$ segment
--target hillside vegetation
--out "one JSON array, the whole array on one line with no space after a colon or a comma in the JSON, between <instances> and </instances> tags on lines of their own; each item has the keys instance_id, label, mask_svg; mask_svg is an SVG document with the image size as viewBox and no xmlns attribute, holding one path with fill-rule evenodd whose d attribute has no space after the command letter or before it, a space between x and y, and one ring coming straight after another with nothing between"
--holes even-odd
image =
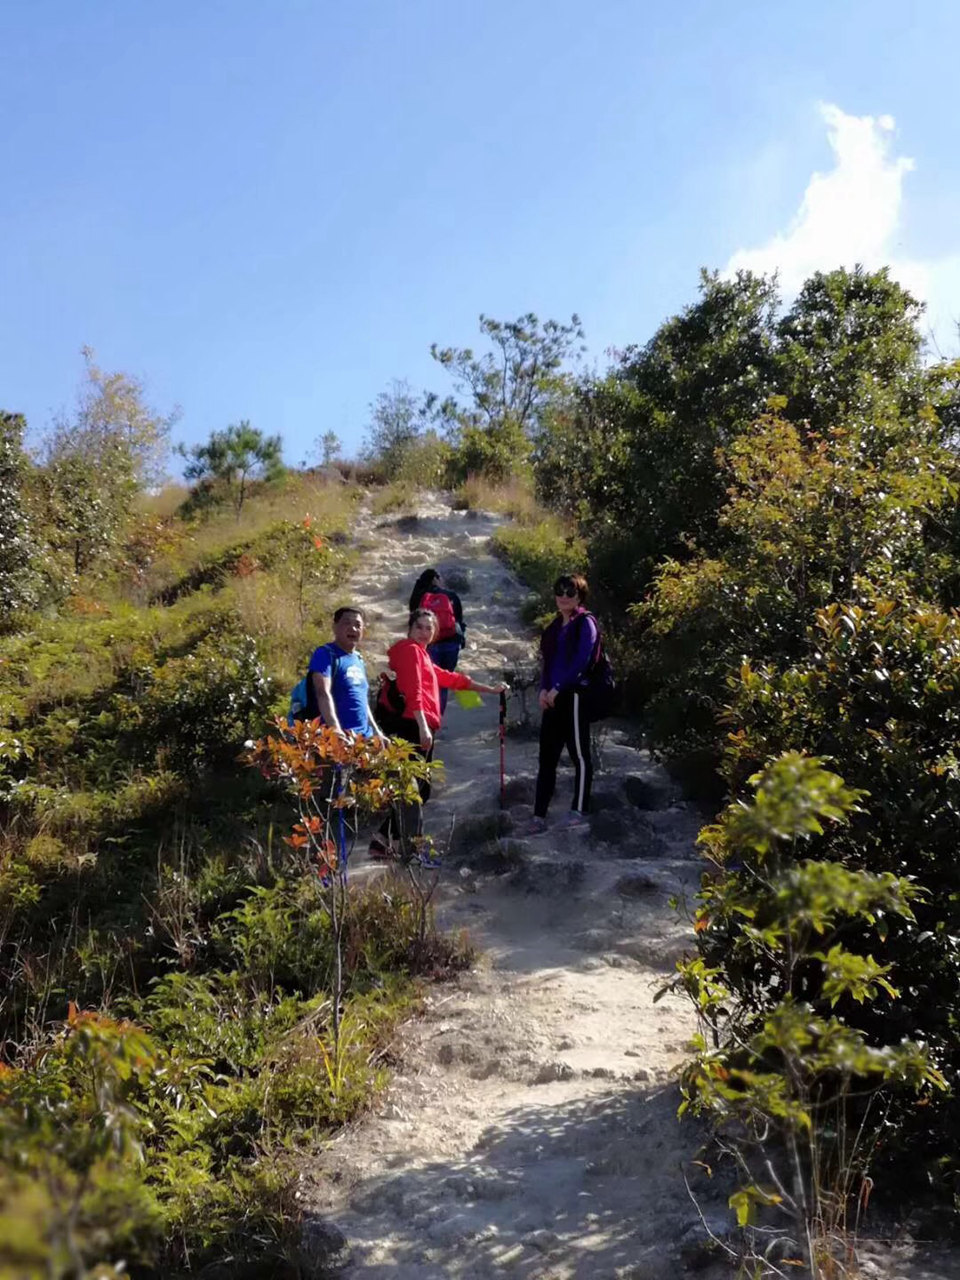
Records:
<instances>
[{"instance_id":1,"label":"hillside vegetation","mask_svg":"<svg viewBox=\"0 0 960 1280\"><path fill-rule=\"evenodd\" d=\"M288 834L300 812L283 778L270 782L238 757L287 701L312 649L325 636L351 556L347 534L358 488L293 473L253 492L243 504L192 510L182 491L141 498L123 536L92 572L75 576L57 605L18 619L1 640L0 845L0 1275L80 1275L124 1258L132 1275L167 1275L230 1258L236 1275L248 1262L259 1276L294 1268L299 1240L293 1143L341 1124L376 1093L391 1024L416 998L412 975L457 963L456 953L424 942L423 908L402 884L354 895L339 939L323 874ZM348 957L337 1026L330 1000L339 952Z\"/></svg>"},{"instance_id":2,"label":"hillside vegetation","mask_svg":"<svg viewBox=\"0 0 960 1280\"><path fill-rule=\"evenodd\" d=\"M926 359L920 306L884 271L816 274L786 307L771 279L705 276L697 300L599 373L580 367L581 322L480 319L484 350L433 346L450 394L420 393L398 381L372 404L365 477L378 482L375 511L409 511L421 486L446 485L463 505L498 506L514 515L496 547L538 595L530 619L550 612L553 576L579 568L589 573L625 693L654 750L723 808L701 835L707 873L692 914L698 947L676 973L703 1024L684 1082L685 1107L710 1116L742 1179L732 1205L742 1222L779 1212L811 1275L834 1276L837 1242L870 1196L909 1186L956 1210L960 1132L960 770L956 748L960 700L960 364ZM360 495L328 434L316 473L282 473L278 441L241 422L188 451L192 491L147 496L173 422L146 409L139 383L98 369L91 356L77 412L28 457L17 415L0 416L1 988L0 1236L11 1273L70 1275L122 1255L142 1275L195 1270L215 1258L283 1267L296 1251L290 1140L349 1116L375 1088L384 1031L411 998L410 973L457 963L453 950L428 936L422 894L369 893L338 916L336 852L309 806L311 761L350 771L357 809L411 776L404 754L345 759L324 739L298 739L285 759L261 740L254 771L236 757L282 707L350 568L349 515ZM345 975L345 1005L330 995Z\"/></svg>"}]
</instances>

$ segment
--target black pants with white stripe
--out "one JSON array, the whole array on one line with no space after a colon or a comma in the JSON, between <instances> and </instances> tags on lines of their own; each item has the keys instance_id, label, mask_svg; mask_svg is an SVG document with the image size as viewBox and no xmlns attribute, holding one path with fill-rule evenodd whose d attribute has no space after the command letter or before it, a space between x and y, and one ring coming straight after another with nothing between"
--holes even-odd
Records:
<instances>
[{"instance_id":1,"label":"black pants with white stripe","mask_svg":"<svg viewBox=\"0 0 960 1280\"><path fill-rule=\"evenodd\" d=\"M565 746L575 767L575 785L571 808L582 813L588 812L593 771L590 742L589 724L581 693L568 691L558 693L554 706L545 710L542 715L539 744L539 759L534 814L544 818L555 789L558 764Z\"/></svg>"}]
</instances>

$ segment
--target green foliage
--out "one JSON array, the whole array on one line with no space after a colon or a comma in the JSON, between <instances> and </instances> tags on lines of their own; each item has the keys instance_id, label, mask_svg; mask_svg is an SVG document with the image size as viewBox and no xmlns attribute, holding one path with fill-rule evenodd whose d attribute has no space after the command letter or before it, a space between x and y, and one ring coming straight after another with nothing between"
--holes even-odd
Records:
<instances>
[{"instance_id":1,"label":"green foliage","mask_svg":"<svg viewBox=\"0 0 960 1280\"><path fill-rule=\"evenodd\" d=\"M700 300L661 326L646 346L627 348L607 378L584 380L548 417L535 454L538 491L542 499L577 519L585 535L606 549L604 587L618 599L631 600L646 587L655 564L663 557L684 554L689 540L712 544L725 483L715 464L715 450L727 444L760 413L772 388L776 292L772 283L742 272L729 282L703 272Z\"/></svg>"},{"instance_id":2,"label":"green foliage","mask_svg":"<svg viewBox=\"0 0 960 1280\"><path fill-rule=\"evenodd\" d=\"M162 774L168 770L190 773L228 761L248 736L253 723L267 714L273 690L252 640L238 628L235 615L209 606L202 612L165 614L163 610L119 613L107 617L49 624L7 642L0 681L6 738L10 745L0 763L0 793L22 813L44 811L46 821L79 821L79 793L103 790L107 806L94 805L105 815L112 800L123 799L123 783L133 783L137 766Z\"/></svg>"},{"instance_id":3,"label":"green foliage","mask_svg":"<svg viewBox=\"0 0 960 1280\"><path fill-rule=\"evenodd\" d=\"M365 458L378 466L385 478L395 480L404 465L417 453L427 429L427 417L423 402L414 393L409 383L403 380L394 380L389 389L378 394L370 409L370 421L366 429Z\"/></svg>"},{"instance_id":4,"label":"green foliage","mask_svg":"<svg viewBox=\"0 0 960 1280\"><path fill-rule=\"evenodd\" d=\"M878 961L867 947L882 947L895 925L916 925L915 909L926 895L910 877L852 867L824 856L837 832L845 832L869 796L847 785L818 759L787 750L748 780L749 793L737 798L699 837L716 869L699 894L695 919L700 955L680 962L674 984L691 998L702 1026L683 1080L684 1106L713 1118L744 1182L730 1200L742 1226L753 1220L757 1205L777 1206L793 1220L789 1234L803 1245L804 1260L816 1275L823 1234L845 1220L848 1201L862 1193L879 1144L888 1137L892 1111L943 1096L947 1085L934 1056L917 1038L900 1037L885 1010L901 1005L896 959ZM870 1034L851 1023L852 1009L883 1010ZM784 1141L780 1156L767 1140L771 1128Z\"/></svg>"},{"instance_id":5,"label":"green foliage","mask_svg":"<svg viewBox=\"0 0 960 1280\"><path fill-rule=\"evenodd\" d=\"M119 1251L139 1256L145 1238L160 1229L162 1216L157 1202L140 1180L148 1125L137 1105L138 1096L158 1065L155 1047L140 1028L93 1013L77 1013L72 1006L67 1026L28 1063L17 1069L4 1068L0 1077L0 1204L11 1218L19 1207L17 1230L0 1245L0 1259L8 1264L21 1263L53 1275L86 1274L84 1264L107 1261Z\"/></svg>"},{"instance_id":6,"label":"green foliage","mask_svg":"<svg viewBox=\"0 0 960 1280\"><path fill-rule=\"evenodd\" d=\"M658 571L653 593L633 611L643 630L643 666L650 685L650 723L655 740L677 752L717 747L717 717L727 697L726 679L747 654L758 660L790 660L800 649L808 622L816 609L863 592L916 592L937 596L936 566L928 550L927 531L934 514L956 502L955 458L937 438L938 420L919 414L916 420L856 419L819 437L770 414L761 417L753 434L741 436L722 456L729 479L728 500L717 521L723 545L721 554L666 561Z\"/></svg>"},{"instance_id":7,"label":"green foliage","mask_svg":"<svg viewBox=\"0 0 960 1280\"><path fill-rule=\"evenodd\" d=\"M147 762L160 758L180 773L229 761L269 710L275 691L259 658L255 642L244 634L221 633L207 636L183 657L170 657L162 666L135 673L136 692L117 699L117 728L127 739L132 759Z\"/></svg>"},{"instance_id":8,"label":"green foliage","mask_svg":"<svg viewBox=\"0 0 960 1280\"><path fill-rule=\"evenodd\" d=\"M58 421L44 443L44 465L40 473L40 520L46 538L55 555L63 560L63 573L79 575L101 568L104 558L118 546L128 524L134 493L162 478L167 452L169 431L177 412L162 418L144 404L144 384L124 373L106 374L95 364L93 352L85 347L86 380L81 389L75 417Z\"/></svg>"},{"instance_id":9,"label":"green foliage","mask_svg":"<svg viewBox=\"0 0 960 1280\"><path fill-rule=\"evenodd\" d=\"M184 472L187 479L200 481L202 485L220 485L230 493L239 519L251 479L258 476L267 482L276 480L283 474L282 443L280 435L268 436L251 426L249 420L242 420L237 424L232 424L220 431L212 431L206 443L187 448L181 444L180 452L188 460Z\"/></svg>"},{"instance_id":10,"label":"green foliage","mask_svg":"<svg viewBox=\"0 0 960 1280\"><path fill-rule=\"evenodd\" d=\"M110 436L102 439L90 436L80 430L60 429L50 443L42 475L47 540L74 576L87 573L120 543L137 483L132 459L121 438Z\"/></svg>"},{"instance_id":11,"label":"green foliage","mask_svg":"<svg viewBox=\"0 0 960 1280\"><path fill-rule=\"evenodd\" d=\"M919 328L923 307L883 269L872 273L859 266L852 271L817 272L805 283L791 308L778 325L779 390L788 397L786 413L793 422L808 424L810 429L819 433L838 426L852 417L885 417L916 414L923 398L922 357L923 340Z\"/></svg>"},{"instance_id":12,"label":"green foliage","mask_svg":"<svg viewBox=\"0 0 960 1280\"><path fill-rule=\"evenodd\" d=\"M801 658L785 668L746 665L733 686L729 720L733 726L725 769L733 786L762 759L787 744L833 755L853 784L871 793L863 812L829 842L835 858L869 873L916 877L930 893L916 908L916 922L892 924L884 945L910 995L910 1004L882 1014L866 1008L855 1021L872 1035L917 1036L930 1045L953 1089L960 1078L958 960L956 939L960 931L955 885L955 857L960 779L956 759L960 678L960 625L957 618L911 601L899 604L880 598L860 606L830 606L819 613ZM955 1133L960 1122L953 1100L938 1108L940 1125ZM924 1138L935 1151L943 1139L933 1131Z\"/></svg>"},{"instance_id":13,"label":"green foliage","mask_svg":"<svg viewBox=\"0 0 960 1280\"><path fill-rule=\"evenodd\" d=\"M480 331L491 349L477 356L472 349L432 346L432 357L451 374L457 395L440 402L430 397L428 405L445 425L457 448L452 467L454 480L460 484L472 474L498 482L525 470L548 408L567 385L563 365L582 350L583 331L576 315L566 324L552 320L542 322L531 312L514 321L504 322L480 315Z\"/></svg>"},{"instance_id":14,"label":"green foliage","mask_svg":"<svg viewBox=\"0 0 960 1280\"><path fill-rule=\"evenodd\" d=\"M11 625L17 615L36 602L36 587L31 571L31 562L35 553L29 519L24 503L23 484L26 464L22 444L26 423L22 415L0 411L0 631Z\"/></svg>"},{"instance_id":15,"label":"green foliage","mask_svg":"<svg viewBox=\"0 0 960 1280\"><path fill-rule=\"evenodd\" d=\"M723 516L728 500L731 460L738 449L759 455L769 442L753 443L764 410L774 404L780 421L795 431L799 449L827 440L836 452L840 438L846 438L848 471L833 507L824 499L822 527L832 514L849 525L856 521L857 495L846 486L849 475L876 469L875 497L897 497L881 483L929 466L931 444L949 444L956 397L955 377L922 369L918 304L884 272L859 269L814 275L782 318L775 283L743 272L730 281L703 273L700 300L663 324L645 346L627 348L606 376L585 378L552 401L537 440L534 460L538 497L575 523L589 544L590 579L610 603L625 606L641 601L663 571L670 575L694 556L707 565L724 562L731 529ZM938 538L945 551L936 570L941 585L955 555L959 544L951 526L924 519L926 545ZM623 647L647 687L660 685L659 677L647 678L645 656L632 641ZM708 716L712 694L699 691L691 701ZM853 496L853 510L845 516L842 505ZM953 475L953 461L947 458L944 475ZM779 519L791 518L781 503Z\"/></svg>"},{"instance_id":16,"label":"green foliage","mask_svg":"<svg viewBox=\"0 0 960 1280\"><path fill-rule=\"evenodd\" d=\"M680 967L680 981L708 1025L687 1078L689 1101L726 1122L743 1121L757 1140L769 1120L790 1138L797 1182L808 1190L789 1207L814 1237L813 1218L845 1209L883 1165L912 1168L938 1193L956 1194L960 1003L956 874L960 777L956 757L960 679L960 619L914 600L897 603L876 594L857 605L833 603L818 611L792 663L746 663L728 681L730 735L723 769L733 798L718 824L705 828L700 841L716 870L704 880L695 920L700 954ZM758 1168L739 1138L728 1140L747 1180ZM842 770L846 782L823 768L817 756L829 756Z\"/></svg>"},{"instance_id":17,"label":"green foliage","mask_svg":"<svg viewBox=\"0 0 960 1280\"><path fill-rule=\"evenodd\" d=\"M548 516L531 525L523 526L506 526L498 529L492 540L493 550L537 596L532 606L534 615L554 611L553 585L560 574L581 571L586 561L586 548L582 540L569 531L558 518Z\"/></svg>"},{"instance_id":18,"label":"green foliage","mask_svg":"<svg viewBox=\"0 0 960 1280\"><path fill-rule=\"evenodd\" d=\"M201 524L151 512L155 539L143 544L138 598L151 580L161 585L156 605L140 608L117 596L129 591L123 562L68 599L62 617L33 618L31 628L0 636L0 985L0 1272L73 1277L126 1264L143 1279L224 1262L262 1274L285 1265L296 1246L299 1219L291 1154L357 1114L380 1089L391 1028L416 998L412 976L448 972L464 961L461 948L433 936L423 880L430 870L399 867L401 878L342 896L333 922L323 869L273 833L290 822L283 780L264 781L235 758L244 740L261 730L290 679L316 641L310 623L328 617L350 554L340 533L352 504L339 487L308 492L318 518L289 519L308 491L297 484L252 495L237 523L226 513ZM392 794L377 767L355 772L357 808ZM400 762L396 770L406 796L418 761Z\"/></svg>"},{"instance_id":19,"label":"green foliage","mask_svg":"<svg viewBox=\"0 0 960 1280\"><path fill-rule=\"evenodd\" d=\"M455 434L457 445L451 468L454 481L463 483L470 475L481 476L495 483L504 482L512 476L528 474L532 446L521 426L514 420L508 418L483 426L470 422L460 425Z\"/></svg>"},{"instance_id":20,"label":"green foliage","mask_svg":"<svg viewBox=\"0 0 960 1280\"><path fill-rule=\"evenodd\" d=\"M397 483L416 489L439 487L445 484L454 454L452 446L431 428L427 430L407 448L396 471Z\"/></svg>"}]
</instances>

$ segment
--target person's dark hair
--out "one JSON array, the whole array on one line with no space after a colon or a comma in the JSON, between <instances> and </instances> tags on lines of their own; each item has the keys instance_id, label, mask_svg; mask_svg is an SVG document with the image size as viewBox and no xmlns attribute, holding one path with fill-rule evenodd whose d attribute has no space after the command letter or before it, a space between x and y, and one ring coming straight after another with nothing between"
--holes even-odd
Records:
<instances>
[{"instance_id":1,"label":"person's dark hair","mask_svg":"<svg viewBox=\"0 0 960 1280\"><path fill-rule=\"evenodd\" d=\"M410 597L409 606L411 613L419 607L420 601L424 593L434 586L441 576L439 570L435 568L428 568L421 573L416 582Z\"/></svg>"},{"instance_id":2,"label":"person's dark hair","mask_svg":"<svg viewBox=\"0 0 960 1280\"><path fill-rule=\"evenodd\" d=\"M571 588L575 591L580 604L585 604L589 594L589 586L586 578L582 574L573 573L569 574L561 574L556 580L553 587L554 595L565 593Z\"/></svg>"},{"instance_id":3,"label":"person's dark hair","mask_svg":"<svg viewBox=\"0 0 960 1280\"><path fill-rule=\"evenodd\" d=\"M364 613L362 609L356 606L348 606L340 606L333 614L333 622L337 624L346 613L355 613L364 621Z\"/></svg>"},{"instance_id":4,"label":"person's dark hair","mask_svg":"<svg viewBox=\"0 0 960 1280\"><path fill-rule=\"evenodd\" d=\"M432 610L423 608L415 608L410 611L408 626L408 636L416 622L425 617L430 619L433 625L434 635L436 635L439 625L436 614Z\"/></svg>"}]
</instances>

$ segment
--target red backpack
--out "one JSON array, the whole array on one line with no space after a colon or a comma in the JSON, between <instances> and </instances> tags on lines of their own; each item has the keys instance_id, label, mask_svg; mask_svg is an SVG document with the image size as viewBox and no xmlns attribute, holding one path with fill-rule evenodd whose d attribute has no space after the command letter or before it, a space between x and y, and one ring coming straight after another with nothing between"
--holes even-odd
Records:
<instances>
[{"instance_id":1,"label":"red backpack","mask_svg":"<svg viewBox=\"0 0 960 1280\"><path fill-rule=\"evenodd\" d=\"M419 607L430 610L436 615L438 622L438 632L434 639L440 641L458 638L458 629L452 602L449 596L441 591L427 591L421 598Z\"/></svg>"}]
</instances>

